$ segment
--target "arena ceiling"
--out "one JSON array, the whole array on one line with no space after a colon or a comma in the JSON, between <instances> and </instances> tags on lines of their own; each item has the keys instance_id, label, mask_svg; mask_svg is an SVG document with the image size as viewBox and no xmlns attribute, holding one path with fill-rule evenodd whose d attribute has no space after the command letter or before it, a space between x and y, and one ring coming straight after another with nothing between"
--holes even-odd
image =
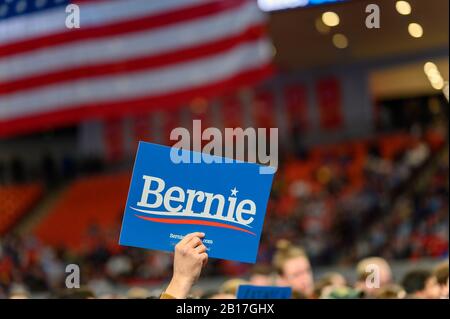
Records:
<instances>
[{"instance_id":1,"label":"arena ceiling","mask_svg":"<svg viewBox=\"0 0 450 319\"><path fill-rule=\"evenodd\" d=\"M270 13L269 30L276 50L275 61L280 68L290 70L348 63L358 61L377 61L384 58L412 56L436 51L448 52L449 27L449 0L409 0L412 10L410 15L400 15L395 8L396 0L381 0L375 1L355 0L337 4L331 5L292 9L274 12ZM340 18L340 24L332 29L327 33L320 33L316 28L316 20L321 18L322 13L329 10L336 12ZM369 3L376 3L380 5L381 21L381 29L368 29L365 25L366 14L365 9ZM344 34L348 39L348 47L344 49L338 49L333 45L332 38L335 33ZM414 39L408 32L408 25L412 22L419 23L423 28L423 37Z\"/></svg>"}]
</instances>

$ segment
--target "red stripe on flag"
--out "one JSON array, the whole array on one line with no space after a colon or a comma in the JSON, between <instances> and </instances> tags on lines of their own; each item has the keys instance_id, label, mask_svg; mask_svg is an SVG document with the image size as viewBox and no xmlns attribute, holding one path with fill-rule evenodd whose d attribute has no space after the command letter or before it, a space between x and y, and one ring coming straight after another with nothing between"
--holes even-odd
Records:
<instances>
[{"instance_id":1,"label":"red stripe on flag","mask_svg":"<svg viewBox=\"0 0 450 319\"><path fill-rule=\"evenodd\" d=\"M235 0L228 0L226 1L216 1L189 7L186 7L171 11L155 15L151 15L131 20L124 21L93 27L67 30L63 32L53 34L42 37L38 37L22 41L4 45L0 45L0 57L5 57L20 53L27 52L44 47L50 47L63 44L63 43L72 42L89 39L95 39L102 38L114 35L123 34L144 30L154 29L173 24L196 19L229 10L234 9L247 3L249 1Z\"/></svg>"},{"instance_id":2,"label":"red stripe on flag","mask_svg":"<svg viewBox=\"0 0 450 319\"><path fill-rule=\"evenodd\" d=\"M197 59L231 49L236 46L265 37L265 27L261 25L250 26L250 27L240 34L192 47L160 54L153 56L149 56L109 63L89 66L85 66L48 73L42 74L4 83L0 82L0 95L4 95L23 90L40 87L57 83L72 81L83 78L92 78L101 76L122 74L133 71L164 67L168 65Z\"/></svg>"},{"instance_id":3,"label":"red stripe on flag","mask_svg":"<svg viewBox=\"0 0 450 319\"><path fill-rule=\"evenodd\" d=\"M77 123L79 121L91 118L102 118L135 113L141 111L161 108L161 104L168 107L174 107L184 102L197 96L201 96L208 98L245 85L249 85L258 81L272 74L274 71L272 64L266 64L255 69L240 73L223 80L217 82L183 91L173 92L158 96L153 96L141 97L137 99L115 102L111 101L102 103L97 103L71 106L63 110L32 115L27 115L26 117L9 120L0 121L0 137L5 137L21 133L30 133L39 130L55 128L55 127Z\"/></svg>"}]
</instances>

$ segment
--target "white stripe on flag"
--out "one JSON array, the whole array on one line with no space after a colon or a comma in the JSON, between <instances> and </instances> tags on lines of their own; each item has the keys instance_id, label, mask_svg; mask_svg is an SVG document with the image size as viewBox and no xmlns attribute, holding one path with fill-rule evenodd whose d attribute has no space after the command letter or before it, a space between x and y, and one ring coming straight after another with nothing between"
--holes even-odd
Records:
<instances>
[{"instance_id":1,"label":"white stripe on flag","mask_svg":"<svg viewBox=\"0 0 450 319\"><path fill-rule=\"evenodd\" d=\"M153 71L138 72L80 80L68 83L54 85L0 97L0 119L5 120L35 113L50 111L57 111L78 104L114 101L142 96L161 95L165 93L174 92L206 85L223 80L234 75L268 64L272 56L271 46L267 39L261 39L256 42L245 44L226 52L206 58L173 65Z\"/></svg>"},{"instance_id":2,"label":"white stripe on flag","mask_svg":"<svg viewBox=\"0 0 450 319\"><path fill-rule=\"evenodd\" d=\"M169 11L173 9L177 10L185 6L197 5L206 2L201 0L165 0L161 1L143 0L117 0L113 1L105 1L88 3L80 5L80 25L85 28L128 20L145 16L150 13L157 14ZM0 22L0 43L4 44L41 36L67 31L65 24L67 14L64 6L32 14L15 17Z\"/></svg>"},{"instance_id":3,"label":"white stripe on flag","mask_svg":"<svg viewBox=\"0 0 450 319\"><path fill-rule=\"evenodd\" d=\"M264 23L265 17L256 6L256 3L250 2L243 7L199 19L153 30L92 40L86 40L38 50L0 59L0 85L9 81L39 74L43 74L61 69L74 68L78 66L101 64L142 56L156 55L163 52L174 51L220 39L228 36L237 35L248 26Z\"/></svg>"}]
</instances>

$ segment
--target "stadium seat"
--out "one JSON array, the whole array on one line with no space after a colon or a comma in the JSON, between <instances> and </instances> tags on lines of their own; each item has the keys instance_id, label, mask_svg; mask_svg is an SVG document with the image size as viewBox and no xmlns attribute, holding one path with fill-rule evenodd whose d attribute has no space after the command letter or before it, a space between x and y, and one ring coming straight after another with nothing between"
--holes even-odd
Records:
<instances>
[{"instance_id":1,"label":"stadium seat","mask_svg":"<svg viewBox=\"0 0 450 319\"><path fill-rule=\"evenodd\" d=\"M37 226L34 233L45 243L57 246L65 246L75 249L80 249L84 238L92 225L96 225L101 228L105 229L109 229L120 223L127 194L130 176L127 172L126 174L114 174L80 178L71 184L48 214Z\"/></svg>"},{"instance_id":2,"label":"stadium seat","mask_svg":"<svg viewBox=\"0 0 450 319\"><path fill-rule=\"evenodd\" d=\"M16 185L0 186L0 235L2 235L9 231L23 216L27 214L30 210L39 200L43 193L43 186L40 184L24 184L22 185Z\"/></svg>"}]
</instances>

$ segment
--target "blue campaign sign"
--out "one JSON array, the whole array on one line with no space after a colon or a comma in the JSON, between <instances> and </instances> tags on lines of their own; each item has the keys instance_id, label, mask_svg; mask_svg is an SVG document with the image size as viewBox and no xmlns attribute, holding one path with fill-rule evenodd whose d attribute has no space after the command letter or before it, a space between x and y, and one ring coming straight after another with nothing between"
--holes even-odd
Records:
<instances>
[{"instance_id":1,"label":"blue campaign sign","mask_svg":"<svg viewBox=\"0 0 450 319\"><path fill-rule=\"evenodd\" d=\"M187 234L193 232L205 232L204 241L209 257L233 260L251 263L256 261L257 253L273 177L273 172L269 174L260 174L261 165L241 162L226 163L224 158L185 150L178 150L182 155L198 158L200 154L204 160L199 163L178 163L171 158L172 148L140 141L137 153L124 214L119 244L165 251L173 251L176 244Z\"/></svg>"},{"instance_id":2,"label":"blue campaign sign","mask_svg":"<svg viewBox=\"0 0 450 319\"><path fill-rule=\"evenodd\" d=\"M288 287L264 286L240 285L237 292L237 299L290 299L292 294L292 288Z\"/></svg>"}]
</instances>

